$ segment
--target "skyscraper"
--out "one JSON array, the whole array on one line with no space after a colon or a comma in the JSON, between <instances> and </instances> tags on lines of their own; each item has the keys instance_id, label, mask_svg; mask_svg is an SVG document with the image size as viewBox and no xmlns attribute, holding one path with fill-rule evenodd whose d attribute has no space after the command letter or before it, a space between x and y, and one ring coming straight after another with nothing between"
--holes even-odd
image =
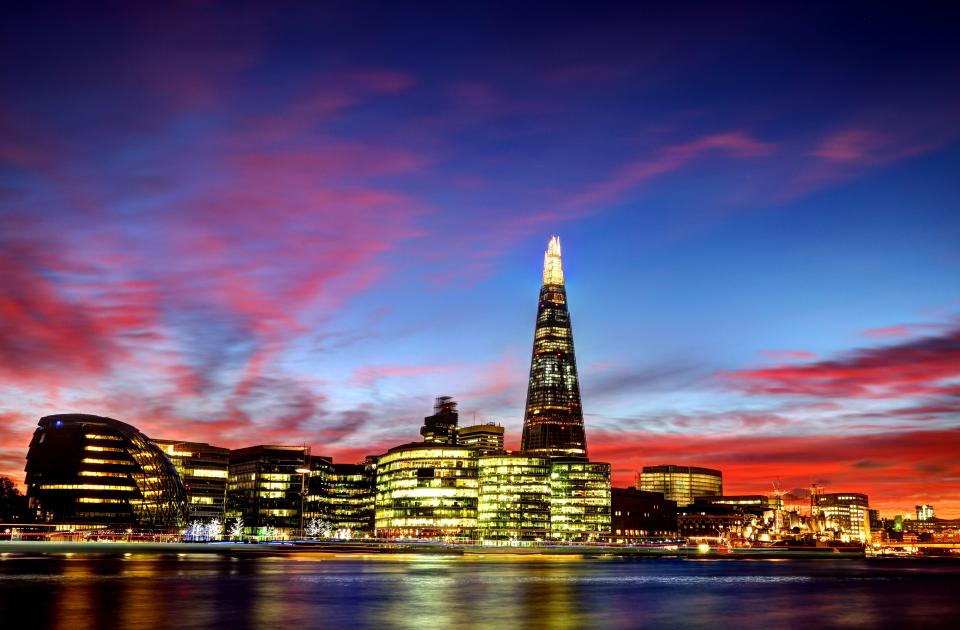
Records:
<instances>
[{"instance_id":1,"label":"skyscraper","mask_svg":"<svg viewBox=\"0 0 960 630\"><path fill-rule=\"evenodd\" d=\"M570 319L567 305L559 236L552 236L544 257L543 282L540 294L532 356L521 447L526 454L542 456L587 457L580 393Z\"/></svg>"}]
</instances>

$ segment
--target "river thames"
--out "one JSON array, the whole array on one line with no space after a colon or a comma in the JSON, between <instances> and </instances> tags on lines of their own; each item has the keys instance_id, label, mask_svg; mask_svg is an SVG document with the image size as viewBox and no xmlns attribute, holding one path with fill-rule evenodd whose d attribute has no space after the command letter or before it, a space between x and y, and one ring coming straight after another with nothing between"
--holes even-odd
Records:
<instances>
[{"instance_id":1,"label":"river thames","mask_svg":"<svg viewBox=\"0 0 960 630\"><path fill-rule=\"evenodd\" d=\"M718 627L722 624L764 628L875 627L955 627L960 616L960 562L896 560L791 560L587 559L560 557L320 556L313 554L243 559L212 555L155 556L134 554L120 557L90 555L21 557L4 554L0 564L0 617L3 627L56 627L68 629L250 627L290 630L305 628L464 627L528 627L545 628Z\"/></svg>"}]
</instances>

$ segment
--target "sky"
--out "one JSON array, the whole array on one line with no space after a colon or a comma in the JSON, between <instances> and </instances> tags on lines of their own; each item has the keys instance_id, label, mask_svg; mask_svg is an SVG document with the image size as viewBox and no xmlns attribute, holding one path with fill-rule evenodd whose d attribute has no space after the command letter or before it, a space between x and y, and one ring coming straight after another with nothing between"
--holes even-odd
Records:
<instances>
[{"instance_id":1,"label":"sky","mask_svg":"<svg viewBox=\"0 0 960 630\"><path fill-rule=\"evenodd\" d=\"M945 3L743 4L736 8L704 4L416 3L184 3L152 8L124 2L55 8L24 3L5 10L0 35L0 472L22 482L27 445L40 416L71 412L107 415L135 425L150 437L204 441L230 447L262 443L309 444L313 452L350 463L416 438L436 395L455 396L463 424L494 420L505 426L507 447L519 447L543 252L551 235L560 234L591 459L611 462L615 486L631 485L644 465L685 464L721 468L726 493L768 493L822 485L827 492L862 491L887 516L931 502L940 516L960 517L960 57L956 10Z\"/></svg>"}]
</instances>

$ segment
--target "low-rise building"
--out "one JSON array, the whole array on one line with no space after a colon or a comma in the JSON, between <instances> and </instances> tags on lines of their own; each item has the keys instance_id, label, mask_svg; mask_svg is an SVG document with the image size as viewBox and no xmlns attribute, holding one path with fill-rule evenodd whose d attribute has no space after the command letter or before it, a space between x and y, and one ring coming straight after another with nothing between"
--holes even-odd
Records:
<instances>
[{"instance_id":1,"label":"low-rise building","mask_svg":"<svg viewBox=\"0 0 960 630\"><path fill-rule=\"evenodd\" d=\"M676 502L666 499L662 493L641 491L635 488L611 488L611 541L625 543L656 539L672 538L677 536L677 509Z\"/></svg>"}]
</instances>

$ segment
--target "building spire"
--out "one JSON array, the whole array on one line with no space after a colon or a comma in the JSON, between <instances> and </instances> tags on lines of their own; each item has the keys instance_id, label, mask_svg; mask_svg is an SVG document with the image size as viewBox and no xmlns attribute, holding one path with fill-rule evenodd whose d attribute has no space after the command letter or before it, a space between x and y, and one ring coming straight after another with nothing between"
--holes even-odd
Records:
<instances>
[{"instance_id":1,"label":"building spire","mask_svg":"<svg viewBox=\"0 0 960 630\"><path fill-rule=\"evenodd\" d=\"M564 283L561 254L561 249L559 236L553 235L550 240L544 256L543 285L563 285Z\"/></svg>"},{"instance_id":2,"label":"building spire","mask_svg":"<svg viewBox=\"0 0 960 630\"><path fill-rule=\"evenodd\" d=\"M540 289L521 446L522 451L535 456L585 458L587 453L578 377L569 311L567 305L559 237L554 235L550 241L544 257L543 285Z\"/></svg>"}]
</instances>

